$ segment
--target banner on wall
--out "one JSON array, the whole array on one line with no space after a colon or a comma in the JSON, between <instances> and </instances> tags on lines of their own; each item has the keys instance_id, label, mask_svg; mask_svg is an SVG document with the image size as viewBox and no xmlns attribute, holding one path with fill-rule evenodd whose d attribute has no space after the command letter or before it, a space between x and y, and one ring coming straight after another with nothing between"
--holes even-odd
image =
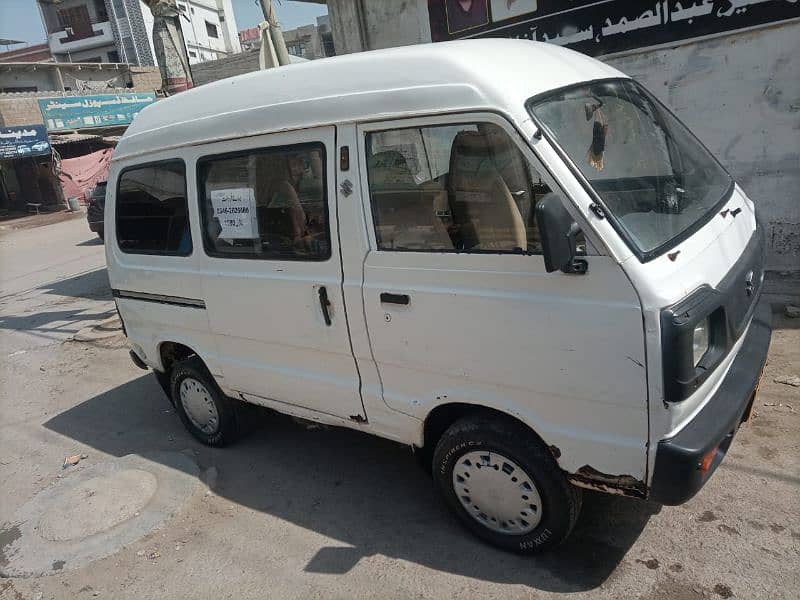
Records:
<instances>
[{"instance_id":1,"label":"banner on wall","mask_svg":"<svg viewBox=\"0 0 800 600\"><path fill-rule=\"evenodd\" d=\"M38 104L48 131L70 130L97 127L106 127L130 124L139 111L156 101L156 93L136 93L106 94L86 96L73 96L39 99Z\"/></svg>"},{"instance_id":2,"label":"banner on wall","mask_svg":"<svg viewBox=\"0 0 800 600\"><path fill-rule=\"evenodd\" d=\"M12 159L27 156L50 154L51 150L46 129L41 125L25 125L13 127L0 127L0 159Z\"/></svg>"},{"instance_id":3,"label":"banner on wall","mask_svg":"<svg viewBox=\"0 0 800 600\"><path fill-rule=\"evenodd\" d=\"M672 42L800 17L800 0L573 0L567 3L562 0L428 0L432 41L439 41L477 37L506 37L548 42L569 47L588 55L595 56Z\"/></svg>"}]
</instances>

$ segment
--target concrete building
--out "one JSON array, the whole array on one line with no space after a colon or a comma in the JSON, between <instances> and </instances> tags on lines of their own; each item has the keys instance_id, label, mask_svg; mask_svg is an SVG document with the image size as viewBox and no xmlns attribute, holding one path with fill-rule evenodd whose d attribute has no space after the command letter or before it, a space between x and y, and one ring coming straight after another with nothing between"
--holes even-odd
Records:
<instances>
[{"instance_id":1,"label":"concrete building","mask_svg":"<svg viewBox=\"0 0 800 600\"><path fill-rule=\"evenodd\" d=\"M0 67L0 124L9 124L3 117L3 104L7 99L39 95L56 95L49 92L70 92L82 94L106 93L110 90L139 91L151 91L159 89L161 85L160 74L157 67L140 67L114 63L26 63L3 63ZM26 118L10 124L42 122L40 113L37 121Z\"/></svg>"},{"instance_id":2,"label":"concrete building","mask_svg":"<svg viewBox=\"0 0 800 600\"><path fill-rule=\"evenodd\" d=\"M103 150L104 163L89 162L98 167L93 172L99 177L103 176L102 168L107 169L108 149L114 145L140 107L157 100L156 92L161 86L161 76L157 67L144 67L113 63L87 63L25 62L0 64L0 131L3 135L0 145L0 214L25 212L29 209L54 210L68 197L78 197L77 188L85 193L94 182L71 177L71 168L64 159L76 159ZM66 180L69 185L62 190Z\"/></svg>"},{"instance_id":3,"label":"concrete building","mask_svg":"<svg viewBox=\"0 0 800 600\"><path fill-rule=\"evenodd\" d=\"M241 47L231 0L178 0L178 6L182 13L181 25L186 45L190 64L219 59L241 52ZM152 31L152 16L147 12L149 30Z\"/></svg>"},{"instance_id":4,"label":"concrete building","mask_svg":"<svg viewBox=\"0 0 800 600\"><path fill-rule=\"evenodd\" d=\"M48 37L47 42L55 60L61 62L120 62L107 7L105 0L37 0L46 33Z\"/></svg>"},{"instance_id":5,"label":"concrete building","mask_svg":"<svg viewBox=\"0 0 800 600\"><path fill-rule=\"evenodd\" d=\"M282 31L288 53L293 56L311 60L335 55L335 48L328 15L324 15L317 18L316 23L303 26L293 29ZM260 31L258 27L254 27L239 31L239 40L244 50L254 50L259 49L261 44Z\"/></svg>"},{"instance_id":6,"label":"concrete building","mask_svg":"<svg viewBox=\"0 0 800 600\"><path fill-rule=\"evenodd\" d=\"M142 66L156 64L154 54L152 38L152 16L148 7L139 0L104 0L110 20L116 47L114 52L109 55L117 61L110 61Z\"/></svg>"},{"instance_id":7,"label":"concrete building","mask_svg":"<svg viewBox=\"0 0 800 600\"><path fill-rule=\"evenodd\" d=\"M569 11L544 0L477 0L458 3L472 8L472 21L455 18L450 11L457 8L454 0L327 0L333 39L338 54L396 46L474 37L514 37L556 43L595 56L636 78L664 102L698 135L757 203L767 239L767 265L770 270L800 275L800 202L796 201L800 182L800 38L800 3L771 0L721 2L702 0L698 2L613 0L601 4L593 0L574 0Z\"/></svg>"},{"instance_id":8,"label":"concrete building","mask_svg":"<svg viewBox=\"0 0 800 600\"><path fill-rule=\"evenodd\" d=\"M283 32L287 50L290 55L311 60L335 55L332 34L328 15L324 15L317 18L316 23L289 30Z\"/></svg>"},{"instance_id":9,"label":"concrete building","mask_svg":"<svg viewBox=\"0 0 800 600\"><path fill-rule=\"evenodd\" d=\"M155 65L152 37L153 18L149 8L140 0L37 0L47 35L49 48L55 60L59 62L95 62L124 63L140 66ZM231 0L179 0L178 5L182 12L181 24L190 64L224 57L241 51Z\"/></svg>"}]
</instances>

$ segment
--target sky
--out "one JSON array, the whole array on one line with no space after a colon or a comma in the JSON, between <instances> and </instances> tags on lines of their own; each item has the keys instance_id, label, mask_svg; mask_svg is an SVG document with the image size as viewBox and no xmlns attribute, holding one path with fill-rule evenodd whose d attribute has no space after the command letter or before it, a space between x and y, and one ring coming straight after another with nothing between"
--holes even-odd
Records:
<instances>
[{"instance_id":1,"label":"sky","mask_svg":"<svg viewBox=\"0 0 800 600\"><path fill-rule=\"evenodd\" d=\"M8 38L31 43L43 43L46 38L37 6L35 0L0 0L0 38ZM303 25L315 23L316 17L327 13L327 7L323 5L287 0L273 0L282 28L288 30ZM263 18L258 0L232 0L237 26L239 30L257 25ZM0 51L4 51L6 47L0 46Z\"/></svg>"}]
</instances>

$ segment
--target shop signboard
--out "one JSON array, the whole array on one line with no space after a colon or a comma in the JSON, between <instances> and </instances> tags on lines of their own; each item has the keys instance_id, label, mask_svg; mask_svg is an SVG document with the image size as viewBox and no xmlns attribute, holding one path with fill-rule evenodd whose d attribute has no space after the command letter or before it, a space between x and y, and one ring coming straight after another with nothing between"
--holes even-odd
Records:
<instances>
[{"instance_id":1,"label":"shop signboard","mask_svg":"<svg viewBox=\"0 0 800 600\"><path fill-rule=\"evenodd\" d=\"M568 3L561 0L428 0L432 41L466 38L495 37L516 38L555 43L592 56L597 56L700 37L800 17L800 0L572 0Z\"/></svg>"},{"instance_id":2,"label":"shop signboard","mask_svg":"<svg viewBox=\"0 0 800 600\"><path fill-rule=\"evenodd\" d=\"M30 156L50 154L51 150L47 132L43 125L21 125L23 126L5 127L0 128L0 159L12 159Z\"/></svg>"},{"instance_id":3,"label":"shop signboard","mask_svg":"<svg viewBox=\"0 0 800 600\"><path fill-rule=\"evenodd\" d=\"M49 131L55 131L117 126L130 124L137 113L157 99L154 92L148 93L130 93L44 98L37 100L46 126Z\"/></svg>"}]
</instances>

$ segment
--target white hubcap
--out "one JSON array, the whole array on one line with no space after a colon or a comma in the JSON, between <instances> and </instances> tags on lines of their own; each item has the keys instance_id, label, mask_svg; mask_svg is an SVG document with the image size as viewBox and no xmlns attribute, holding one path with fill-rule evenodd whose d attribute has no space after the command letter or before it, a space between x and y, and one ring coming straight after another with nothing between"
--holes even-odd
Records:
<instances>
[{"instance_id":1,"label":"white hubcap","mask_svg":"<svg viewBox=\"0 0 800 600\"><path fill-rule=\"evenodd\" d=\"M192 424L205 434L212 434L217 431L219 424L219 418L217 408L209 391L201 382L188 376L180 385L180 400L185 412Z\"/></svg>"},{"instance_id":2,"label":"white hubcap","mask_svg":"<svg viewBox=\"0 0 800 600\"><path fill-rule=\"evenodd\" d=\"M462 505L471 517L486 527L494 531L507 534L524 534L534 530L541 521L543 508L540 495L533 481L522 468L513 461L495 452L473 451L460 457L453 471L452 479L455 492Z\"/></svg>"}]
</instances>

